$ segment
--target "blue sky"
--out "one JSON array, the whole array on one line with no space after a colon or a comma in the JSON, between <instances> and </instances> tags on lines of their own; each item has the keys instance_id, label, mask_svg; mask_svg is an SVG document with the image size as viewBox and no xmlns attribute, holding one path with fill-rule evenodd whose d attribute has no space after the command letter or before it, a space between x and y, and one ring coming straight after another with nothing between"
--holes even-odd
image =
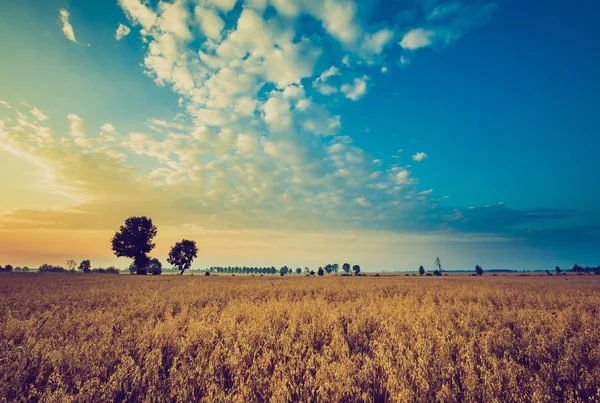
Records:
<instances>
[{"instance_id":1,"label":"blue sky","mask_svg":"<svg viewBox=\"0 0 600 403\"><path fill-rule=\"evenodd\" d=\"M597 76L599 27L593 20L600 6L588 0L573 7L557 0L538 4L514 1L371 1L213 0L88 2L87 1L17 1L0 6L0 73L8 79L0 81L0 169L10 173L0 183L10 196L0 202L0 239L14 240L4 259L68 259L73 254L91 253L101 264L115 263L101 238L131 214L149 214L166 234L156 253L164 255L172 238L185 235L203 241L206 264L309 264L350 257L373 269L408 269L441 255L451 268L488 267L540 268L599 264L600 221L597 152L600 148L600 81ZM76 252L44 239L52 253L36 251L26 242L41 231L55 232L57 240L89 239ZM273 239L279 239L280 250L268 257ZM257 239L251 246L245 240L249 232Z\"/></svg>"}]
</instances>

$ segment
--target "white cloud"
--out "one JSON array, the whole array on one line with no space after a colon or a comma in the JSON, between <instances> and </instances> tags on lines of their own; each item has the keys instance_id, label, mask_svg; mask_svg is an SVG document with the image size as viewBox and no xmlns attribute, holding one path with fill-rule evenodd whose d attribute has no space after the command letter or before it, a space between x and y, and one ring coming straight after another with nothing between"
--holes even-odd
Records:
<instances>
[{"instance_id":1,"label":"white cloud","mask_svg":"<svg viewBox=\"0 0 600 403\"><path fill-rule=\"evenodd\" d=\"M48 116L41 112L38 108L34 107L30 110L31 115L35 117L38 121L43 121L48 119Z\"/></svg>"},{"instance_id":2,"label":"white cloud","mask_svg":"<svg viewBox=\"0 0 600 403\"><path fill-rule=\"evenodd\" d=\"M12 107L8 102L0 100L0 105L2 105L7 108L10 109L12 109Z\"/></svg>"},{"instance_id":3,"label":"white cloud","mask_svg":"<svg viewBox=\"0 0 600 403\"><path fill-rule=\"evenodd\" d=\"M411 50L415 50L421 48L430 46L433 42L436 32L431 30L427 30L420 28L409 30L402 38L400 45L405 49Z\"/></svg>"},{"instance_id":4,"label":"white cloud","mask_svg":"<svg viewBox=\"0 0 600 403\"><path fill-rule=\"evenodd\" d=\"M62 30L66 37L70 40L75 43L79 42L76 40L73 28L69 20L70 16L70 13L65 9L60 9L59 12L62 25Z\"/></svg>"},{"instance_id":5,"label":"white cloud","mask_svg":"<svg viewBox=\"0 0 600 403\"><path fill-rule=\"evenodd\" d=\"M128 35L131 31L131 30L128 26L121 24L119 24L115 34L115 38L116 40L120 40L124 37Z\"/></svg>"},{"instance_id":6,"label":"white cloud","mask_svg":"<svg viewBox=\"0 0 600 403\"><path fill-rule=\"evenodd\" d=\"M389 44L393 38L394 34L392 30L388 29L383 29L372 34L367 35L364 40L361 46L361 50L368 58L372 55L377 55L381 54L385 46Z\"/></svg>"},{"instance_id":7,"label":"white cloud","mask_svg":"<svg viewBox=\"0 0 600 403\"><path fill-rule=\"evenodd\" d=\"M67 117L70 123L70 134L74 137L79 137L81 138L85 136L86 124L82 118L75 114L68 114Z\"/></svg>"},{"instance_id":8,"label":"white cloud","mask_svg":"<svg viewBox=\"0 0 600 403\"><path fill-rule=\"evenodd\" d=\"M192 35L188 25L189 13L186 5L183 0L178 0L171 4L167 2L160 2L159 7L163 9L157 22L162 31L167 33L171 33L175 38L180 39L188 40L192 39Z\"/></svg>"},{"instance_id":9,"label":"white cloud","mask_svg":"<svg viewBox=\"0 0 600 403\"><path fill-rule=\"evenodd\" d=\"M345 84L341 86L341 90L347 98L356 101L362 98L366 94L367 90L367 82L369 78L366 75L359 78L355 78L352 84Z\"/></svg>"},{"instance_id":10,"label":"white cloud","mask_svg":"<svg viewBox=\"0 0 600 403\"><path fill-rule=\"evenodd\" d=\"M221 17L217 13L212 10L208 8L197 6L195 9L195 14L205 35L210 38L215 39L219 39L221 35L221 32L225 26L225 23Z\"/></svg>"},{"instance_id":11,"label":"white cloud","mask_svg":"<svg viewBox=\"0 0 600 403\"><path fill-rule=\"evenodd\" d=\"M476 2L468 3L454 2L442 4L432 10L422 23L422 27L410 30L404 36L400 44L405 50L414 50L435 45L441 46L446 45L451 45L459 39L471 29L487 22L495 11L498 6L494 3Z\"/></svg>"},{"instance_id":12,"label":"white cloud","mask_svg":"<svg viewBox=\"0 0 600 403\"><path fill-rule=\"evenodd\" d=\"M413 161L417 161L418 162L422 161L428 157L427 153L419 152L412 156Z\"/></svg>"},{"instance_id":13,"label":"white cloud","mask_svg":"<svg viewBox=\"0 0 600 403\"><path fill-rule=\"evenodd\" d=\"M372 205L371 203L367 201L364 197L360 197L355 200L358 205L365 207L371 207Z\"/></svg>"},{"instance_id":14,"label":"white cloud","mask_svg":"<svg viewBox=\"0 0 600 403\"><path fill-rule=\"evenodd\" d=\"M149 30L155 23L157 19L157 15L144 4L146 3L139 0L118 0L118 3L125 12L129 18L135 22L140 24L145 30Z\"/></svg>"},{"instance_id":15,"label":"white cloud","mask_svg":"<svg viewBox=\"0 0 600 403\"><path fill-rule=\"evenodd\" d=\"M411 176L409 171L402 169L396 175L396 181L399 185L403 185L410 184L412 181Z\"/></svg>"},{"instance_id":16,"label":"white cloud","mask_svg":"<svg viewBox=\"0 0 600 403\"><path fill-rule=\"evenodd\" d=\"M340 72L338 68L334 66L332 66L326 70L318 77L313 81L313 87L317 89L321 94L326 95L330 95L338 92L338 88L332 85L326 83L327 80L332 77L339 76Z\"/></svg>"}]
</instances>

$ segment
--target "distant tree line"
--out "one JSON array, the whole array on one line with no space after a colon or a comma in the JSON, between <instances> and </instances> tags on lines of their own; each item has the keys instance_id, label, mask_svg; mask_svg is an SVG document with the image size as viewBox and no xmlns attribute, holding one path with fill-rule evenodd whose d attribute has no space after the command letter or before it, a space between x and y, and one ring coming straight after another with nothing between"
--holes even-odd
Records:
<instances>
[{"instance_id":1,"label":"distant tree line","mask_svg":"<svg viewBox=\"0 0 600 403\"><path fill-rule=\"evenodd\" d=\"M162 264L158 259L148 256L156 245L152 242L157 233L157 228L149 217L129 217L112 238L112 249L117 257L127 257L133 260L128 269L131 274L142 275L162 275ZM324 265L318 268L317 273L305 266L304 270L299 267L293 270L286 266L277 269L273 266L269 267L212 267L205 271L207 276L211 273L244 274L269 274L274 275L278 273L282 276L290 274L304 274L309 276L331 274L338 275L340 268L338 263ZM195 241L185 239L173 245L168 255L167 262L176 267L181 275L191 268L192 263L198 255L198 249ZM38 268L38 272L47 273L61 273L72 272L107 274L118 274L120 270L114 267L102 268L91 268L90 260L83 260L79 265L73 260L67 260L67 267L44 264ZM427 273L422 265L418 269L419 276L443 276L443 268L440 258L436 257L433 273ZM579 275L592 274L600 275L600 266L593 268L575 265L571 270ZM352 266L345 262L342 266L342 276L352 275L361 276L361 269L359 265ZM10 264L0 268L0 272L28 272L29 268L13 268ZM474 276L482 276L485 270L480 266L476 264ZM558 266L554 269L558 275L564 274ZM551 270L546 270L547 275L552 275Z\"/></svg>"}]
</instances>

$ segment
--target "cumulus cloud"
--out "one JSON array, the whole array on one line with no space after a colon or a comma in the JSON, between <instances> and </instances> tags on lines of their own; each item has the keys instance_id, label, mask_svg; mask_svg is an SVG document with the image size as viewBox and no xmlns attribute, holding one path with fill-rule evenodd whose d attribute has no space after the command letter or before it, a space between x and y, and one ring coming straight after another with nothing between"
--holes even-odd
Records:
<instances>
[{"instance_id":1,"label":"cumulus cloud","mask_svg":"<svg viewBox=\"0 0 600 403\"><path fill-rule=\"evenodd\" d=\"M405 33L400 43L403 48L410 51L431 46L440 46L451 45L472 29L487 22L491 18L497 7L495 3L489 2L475 2L471 3L463 2L454 2L442 4L434 8L423 20L420 27L414 28Z\"/></svg>"},{"instance_id":2,"label":"cumulus cloud","mask_svg":"<svg viewBox=\"0 0 600 403\"><path fill-rule=\"evenodd\" d=\"M415 154L414 154L412 158L413 160L418 162L422 161L428 157L429 156L425 153L423 152L419 152Z\"/></svg>"},{"instance_id":3,"label":"cumulus cloud","mask_svg":"<svg viewBox=\"0 0 600 403\"><path fill-rule=\"evenodd\" d=\"M201 28L207 37L214 39L220 38L221 32L225 26L224 20L214 11L210 9L205 7L197 6L195 10L196 19L197 18Z\"/></svg>"},{"instance_id":4,"label":"cumulus cloud","mask_svg":"<svg viewBox=\"0 0 600 403\"><path fill-rule=\"evenodd\" d=\"M65 9L60 9L59 12L61 22L62 26L62 30L65 36L71 41L75 43L79 42L76 40L73 28L69 20L70 16L70 13Z\"/></svg>"},{"instance_id":5,"label":"cumulus cloud","mask_svg":"<svg viewBox=\"0 0 600 403\"><path fill-rule=\"evenodd\" d=\"M408 31L405 35L404 35L400 44L404 49L415 50L424 47L430 46L433 42L436 32L431 30L426 30L419 28Z\"/></svg>"},{"instance_id":6,"label":"cumulus cloud","mask_svg":"<svg viewBox=\"0 0 600 403\"><path fill-rule=\"evenodd\" d=\"M367 82L369 79L367 75L361 77L355 78L351 84L346 84L342 85L340 89L345 96L349 99L353 101L357 101L365 95L367 91Z\"/></svg>"},{"instance_id":7,"label":"cumulus cloud","mask_svg":"<svg viewBox=\"0 0 600 403\"><path fill-rule=\"evenodd\" d=\"M70 134L74 137L85 137L86 123L80 116L73 114L67 114L67 118L70 124Z\"/></svg>"},{"instance_id":8,"label":"cumulus cloud","mask_svg":"<svg viewBox=\"0 0 600 403\"><path fill-rule=\"evenodd\" d=\"M332 95L339 102L357 101L366 95L372 76L389 68L382 65L391 44L400 32L393 25L371 24L363 4L349 0L247 0L241 7L236 0L201 0L191 5L186 1L150 2L139 0L117 0L132 26L141 27L145 55L142 63L146 74L160 86L166 86L176 93L186 117L169 120L151 119L131 133L121 132L107 122L95 133L78 114L68 114L69 130L59 134L26 117L0 121L0 146L44 166L51 177L46 185L70 195L77 203L74 209L55 211L13 211L10 225L76 228L81 217L123 216L127 214L147 214L175 225L192 224L210 228L324 228L410 230L423 227L421 222L433 207L429 192L418 189L418 181L408 168L386 163L387 157L374 158L345 135L342 117L336 114L322 95ZM429 9L418 25L438 32L441 26L465 27L456 21L456 11ZM311 18L321 29L310 36L301 31L300 18ZM85 227L115 225L94 218ZM141 157L144 161L143 170L134 165Z\"/></svg>"},{"instance_id":9,"label":"cumulus cloud","mask_svg":"<svg viewBox=\"0 0 600 403\"><path fill-rule=\"evenodd\" d=\"M38 121L43 121L48 119L48 116L41 112L38 108L34 107L30 110L31 115L35 117Z\"/></svg>"},{"instance_id":10,"label":"cumulus cloud","mask_svg":"<svg viewBox=\"0 0 600 403\"><path fill-rule=\"evenodd\" d=\"M131 31L131 30L128 26L121 24L119 24L115 34L115 39L118 41L122 39L124 37L128 35Z\"/></svg>"}]
</instances>

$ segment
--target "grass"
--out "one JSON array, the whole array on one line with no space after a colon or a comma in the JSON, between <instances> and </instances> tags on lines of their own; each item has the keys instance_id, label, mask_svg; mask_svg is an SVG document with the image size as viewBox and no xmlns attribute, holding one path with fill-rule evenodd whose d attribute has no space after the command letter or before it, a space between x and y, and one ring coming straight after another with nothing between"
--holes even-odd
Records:
<instances>
[{"instance_id":1,"label":"grass","mask_svg":"<svg viewBox=\"0 0 600 403\"><path fill-rule=\"evenodd\" d=\"M600 279L593 277L467 277L297 278L226 276L168 276L152 277L85 275L4 274L0 276L0 401L88 402L92 401L323 402L505 401L509 402L600 401L600 332L598 312L600 305Z\"/></svg>"}]
</instances>

